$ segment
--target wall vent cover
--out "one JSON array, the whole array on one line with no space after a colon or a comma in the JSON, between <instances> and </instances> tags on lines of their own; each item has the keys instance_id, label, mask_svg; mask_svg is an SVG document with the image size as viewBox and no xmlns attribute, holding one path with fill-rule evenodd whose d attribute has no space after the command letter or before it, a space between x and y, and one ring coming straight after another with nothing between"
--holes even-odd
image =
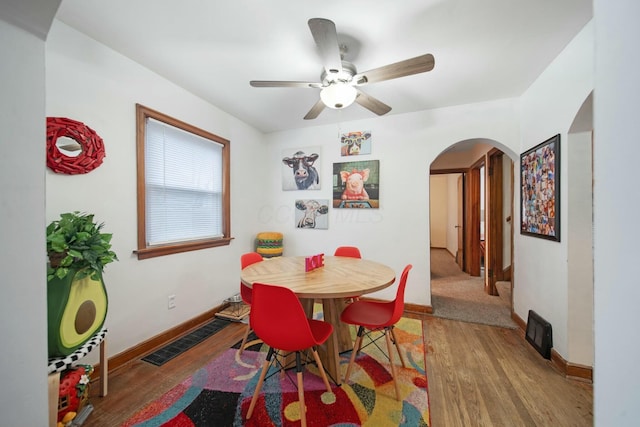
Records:
<instances>
[{"instance_id":1,"label":"wall vent cover","mask_svg":"<svg viewBox=\"0 0 640 427\"><path fill-rule=\"evenodd\" d=\"M526 339L544 358L549 359L551 358L551 349L553 345L552 338L552 329L551 324L540 316L533 310L529 310L526 332Z\"/></svg>"}]
</instances>

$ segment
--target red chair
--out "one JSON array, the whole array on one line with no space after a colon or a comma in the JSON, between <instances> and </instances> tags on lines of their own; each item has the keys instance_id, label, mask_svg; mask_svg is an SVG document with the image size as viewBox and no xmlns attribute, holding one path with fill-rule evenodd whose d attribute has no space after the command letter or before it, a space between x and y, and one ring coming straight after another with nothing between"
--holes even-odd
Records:
<instances>
[{"instance_id":1,"label":"red chair","mask_svg":"<svg viewBox=\"0 0 640 427\"><path fill-rule=\"evenodd\" d=\"M301 425L306 427L306 409L304 401L303 376L302 368L301 353L307 349L311 349L320 374L328 392L332 392L321 361L316 350L316 346L323 344L329 337L333 330L333 326L327 322L307 318L303 308L297 296L289 289L284 287L255 283L253 287L253 300L250 315L250 324L256 334L269 348L259 379L248 410L246 418L250 419L267 372L272 363L278 364L282 352L295 353L298 393L300 407Z\"/></svg>"},{"instance_id":2,"label":"red chair","mask_svg":"<svg viewBox=\"0 0 640 427\"><path fill-rule=\"evenodd\" d=\"M373 343L384 335L387 343L388 356L395 385L396 399L400 401L400 394L396 369L393 358L393 351L392 341L396 346L402 366L407 367L394 332L394 326L402 316L404 308L404 293L409 272L413 266L409 264L403 270L398 287L395 300L386 302L358 300L346 307L341 314L341 321L350 324L358 326L357 335L345 377L345 382L348 381L356 356L362 347L362 341L366 331ZM375 339L371 337L370 332L380 331L384 334Z\"/></svg>"},{"instance_id":3,"label":"red chair","mask_svg":"<svg viewBox=\"0 0 640 427\"><path fill-rule=\"evenodd\" d=\"M252 264L263 261L263 256L256 252L250 252L242 255L241 258L241 268L243 269ZM241 282L240 285L241 297L244 303L251 306L252 302L252 289ZM249 334L251 330L250 324L247 323L244 335L240 347L238 351L238 355L241 356Z\"/></svg>"},{"instance_id":4,"label":"red chair","mask_svg":"<svg viewBox=\"0 0 640 427\"><path fill-rule=\"evenodd\" d=\"M337 248L336 249L334 255L335 256L339 256L357 258L361 258L361 254L358 248L353 246L341 246Z\"/></svg>"},{"instance_id":5,"label":"red chair","mask_svg":"<svg viewBox=\"0 0 640 427\"><path fill-rule=\"evenodd\" d=\"M353 246L341 246L337 248L334 253L334 256L338 256L356 258L362 258L360 251L357 247ZM345 302L352 302L358 300L359 298L357 295L352 297L347 297Z\"/></svg>"}]
</instances>

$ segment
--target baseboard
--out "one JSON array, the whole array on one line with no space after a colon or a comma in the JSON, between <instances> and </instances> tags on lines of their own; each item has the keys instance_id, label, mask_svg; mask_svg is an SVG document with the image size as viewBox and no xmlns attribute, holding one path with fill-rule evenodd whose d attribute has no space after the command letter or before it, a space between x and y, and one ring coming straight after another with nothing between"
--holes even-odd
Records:
<instances>
[{"instance_id":1,"label":"baseboard","mask_svg":"<svg viewBox=\"0 0 640 427\"><path fill-rule=\"evenodd\" d=\"M512 312L511 315L512 320L517 324L519 328L522 333L523 338L525 337L526 325L526 321L521 318L514 312Z\"/></svg>"},{"instance_id":2,"label":"baseboard","mask_svg":"<svg viewBox=\"0 0 640 427\"><path fill-rule=\"evenodd\" d=\"M108 359L108 370L109 374L128 364L128 363L141 358L153 352L179 337L194 330L212 320L217 312L222 311L230 304L226 303L220 306L215 307L187 321L134 346ZM99 379L99 363L94 366L94 373L92 376L92 381Z\"/></svg>"},{"instance_id":3,"label":"baseboard","mask_svg":"<svg viewBox=\"0 0 640 427\"><path fill-rule=\"evenodd\" d=\"M551 350L551 358L550 362L554 368L567 378L581 381L592 384L593 382L593 367L581 365L568 362L553 348ZM523 340L525 340L526 322L515 313L512 313L511 317L518 326L520 330L520 334Z\"/></svg>"},{"instance_id":4,"label":"baseboard","mask_svg":"<svg viewBox=\"0 0 640 427\"><path fill-rule=\"evenodd\" d=\"M568 362L552 348L551 351L551 360L556 368L568 378L581 381L592 384L593 382L593 368L588 366L580 365Z\"/></svg>"},{"instance_id":5,"label":"baseboard","mask_svg":"<svg viewBox=\"0 0 640 427\"><path fill-rule=\"evenodd\" d=\"M405 312L416 314L432 314L433 310L432 306L428 306L422 305L417 304L405 303Z\"/></svg>"}]
</instances>

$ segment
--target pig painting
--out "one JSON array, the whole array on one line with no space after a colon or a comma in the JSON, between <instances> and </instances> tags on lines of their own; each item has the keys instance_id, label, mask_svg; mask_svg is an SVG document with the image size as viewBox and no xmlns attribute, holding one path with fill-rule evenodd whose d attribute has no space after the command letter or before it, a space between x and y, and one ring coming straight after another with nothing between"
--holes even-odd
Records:
<instances>
[{"instance_id":1,"label":"pig painting","mask_svg":"<svg viewBox=\"0 0 640 427\"><path fill-rule=\"evenodd\" d=\"M341 171L340 173L342 181L345 185L345 188L341 196L342 200L368 200L369 196L364 187L364 183L369 179L370 169L357 170L353 169L351 172L345 171Z\"/></svg>"},{"instance_id":2,"label":"pig painting","mask_svg":"<svg viewBox=\"0 0 640 427\"><path fill-rule=\"evenodd\" d=\"M364 160L358 161L338 163L333 163L333 190L332 207L349 209L360 208L369 208L378 209L380 206L380 160Z\"/></svg>"}]
</instances>

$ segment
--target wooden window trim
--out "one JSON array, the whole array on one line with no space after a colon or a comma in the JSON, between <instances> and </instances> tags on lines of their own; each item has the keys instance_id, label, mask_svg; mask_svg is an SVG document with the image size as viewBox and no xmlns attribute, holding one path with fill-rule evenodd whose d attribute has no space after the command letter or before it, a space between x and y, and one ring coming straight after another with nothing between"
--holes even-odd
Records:
<instances>
[{"instance_id":1,"label":"wooden window trim","mask_svg":"<svg viewBox=\"0 0 640 427\"><path fill-rule=\"evenodd\" d=\"M221 137L139 104L136 104L136 123L137 187L137 211L138 249L134 252L140 260L160 256L214 247L229 245L231 241L230 206L230 141ZM148 246L146 236L146 196L145 173L145 124L147 118L151 118L223 145L222 153L223 181L222 185L223 231L223 237L219 238L179 242L163 245Z\"/></svg>"}]
</instances>

